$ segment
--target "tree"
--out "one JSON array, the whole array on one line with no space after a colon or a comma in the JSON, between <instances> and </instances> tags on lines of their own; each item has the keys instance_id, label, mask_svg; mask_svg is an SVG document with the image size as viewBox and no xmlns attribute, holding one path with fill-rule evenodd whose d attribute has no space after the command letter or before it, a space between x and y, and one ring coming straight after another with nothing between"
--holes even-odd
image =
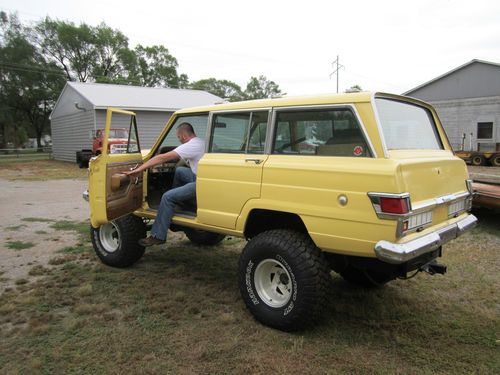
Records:
<instances>
[{"instance_id":1,"label":"tree","mask_svg":"<svg viewBox=\"0 0 500 375\"><path fill-rule=\"evenodd\" d=\"M245 96L240 86L233 82L226 80L218 80L214 78L209 78L193 82L190 87L193 89L204 90L209 92L220 97L228 100L232 102L237 101L244 100Z\"/></svg>"},{"instance_id":2,"label":"tree","mask_svg":"<svg viewBox=\"0 0 500 375\"><path fill-rule=\"evenodd\" d=\"M273 97L281 95L282 93L277 84L273 81L268 80L265 76L261 75L258 77L251 77L247 85L245 92L245 97L248 99L259 99Z\"/></svg>"},{"instance_id":3,"label":"tree","mask_svg":"<svg viewBox=\"0 0 500 375\"><path fill-rule=\"evenodd\" d=\"M130 78L129 73L126 68L127 63L134 58L133 53L128 47L128 39L120 30L115 30L102 23L92 30L93 36L93 47L96 60L91 63L91 77L97 82L111 82L125 78Z\"/></svg>"},{"instance_id":4,"label":"tree","mask_svg":"<svg viewBox=\"0 0 500 375\"><path fill-rule=\"evenodd\" d=\"M183 74L179 76L177 72L178 63L175 57L170 54L168 49L160 45L145 47L139 44L134 50L136 57L136 66L134 74L140 85L150 87L168 87L183 88L188 85L188 80L187 75Z\"/></svg>"},{"instance_id":5,"label":"tree","mask_svg":"<svg viewBox=\"0 0 500 375\"><path fill-rule=\"evenodd\" d=\"M48 16L34 27L33 39L40 48L42 53L62 68L66 74L67 80L85 82L91 78L93 66L98 58L98 52L95 47L96 42L96 38L93 28L83 23L79 26L62 21L53 20Z\"/></svg>"},{"instance_id":6,"label":"tree","mask_svg":"<svg viewBox=\"0 0 500 375\"><path fill-rule=\"evenodd\" d=\"M41 138L48 127L49 117L58 96L65 82L65 72L54 63L47 61L44 57L29 40L30 30L22 26L15 16L0 15L3 31L0 46L0 93L2 101L9 114L4 114L3 119L11 121L11 125L14 129L13 133L18 135L23 133L22 129L24 124L28 125L27 130L36 136L39 148L41 144Z\"/></svg>"},{"instance_id":7,"label":"tree","mask_svg":"<svg viewBox=\"0 0 500 375\"><path fill-rule=\"evenodd\" d=\"M361 87L362 86L356 85L351 86L348 90L347 88L345 91L345 93L354 93L363 91Z\"/></svg>"}]
</instances>

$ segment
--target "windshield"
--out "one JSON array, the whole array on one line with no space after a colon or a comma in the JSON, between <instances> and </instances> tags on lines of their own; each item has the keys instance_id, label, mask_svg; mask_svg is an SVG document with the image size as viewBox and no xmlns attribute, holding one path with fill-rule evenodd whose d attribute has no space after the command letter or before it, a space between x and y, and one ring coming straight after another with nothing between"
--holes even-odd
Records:
<instances>
[{"instance_id":1,"label":"windshield","mask_svg":"<svg viewBox=\"0 0 500 375\"><path fill-rule=\"evenodd\" d=\"M109 134L109 138L119 138L128 139L128 131L123 129L111 129Z\"/></svg>"},{"instance_id":2,"label":"windshield","mask_svg":"<svg viewBox=\"0 0 500 375\"><path fill-rule=\"evenodd\" d=\"M430 113L427 109L416 105L389 99L377 98L375 100L386 145L388 150L399 149L422 149L439 150L443 148L437 132L436 126Z\"/></svg>"}]
</instances>

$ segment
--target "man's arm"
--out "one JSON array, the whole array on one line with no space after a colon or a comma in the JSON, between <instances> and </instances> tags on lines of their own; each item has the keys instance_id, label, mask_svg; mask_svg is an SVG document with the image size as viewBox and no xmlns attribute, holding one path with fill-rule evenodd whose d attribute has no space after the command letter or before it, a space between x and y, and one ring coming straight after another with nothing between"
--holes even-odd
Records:
<instances>
[{"instance_id":1,"label":"man's arm","mask_svg":"<svg viewBox=\"0 0 500 375\"><path fill-rule=\"evenodd\" d=\"M180 158L176 151L173 150L163 154L159 154L150 159L137 168L131 171L123 172L125 174L134 177L145 170L159 164L164 163L168 161L178 160Z\"/></svg>"}]
</instances>

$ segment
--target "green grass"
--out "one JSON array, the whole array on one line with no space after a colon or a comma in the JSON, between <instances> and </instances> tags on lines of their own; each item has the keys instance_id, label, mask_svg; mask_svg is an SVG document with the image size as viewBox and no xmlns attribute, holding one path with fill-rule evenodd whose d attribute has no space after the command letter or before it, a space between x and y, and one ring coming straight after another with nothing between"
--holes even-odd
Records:
<instances>
[{"instance_id":1,"label":"green grass","mask_svg":"<svg viewBox=\"0 0 500 375\"><path fill-rule=\"evenodd\" d=\"M74 231L80 234L82 234L87 235L89 231L89 223L87 222L77 222L66 220L60 220L62 221L57 221L50 225L50 227L56 230L61 231Z\"/></svg>"},{"instance_id":2,"label":"green grass","mask_svg":"<svg viewBox=\"0 0 500 375\"><path fill-rule=\"evenodd\" d=\"M64 250L49 267L34 266L32 275L38 277L30 281L23 279L0 297L0 367L4 373L197 373L230 374L234 373L297 374L492 374L500 372L499 342L500 336L499 296L500 284L500 261L497 250L500 246L499 220L492 217L489 222L481 219L478 227L445 247L443 261L450 268L445 276L420 275L408 281L397 280L380 289L368 290L353 287L334 275L325 318L314 327L298 333L284 333L263 326L255 321L245 308L237 287L237 262L243 242L224 241L219 247L201 249L185 240L178 241L163 249L150 249L134 267L115 270L100 263L92 253L87 234L82 233L83 223L58 222L59 230L77 230L81 235L80 251Z\"/></svg>"},{"instance_id":3,"label":"green grass","mask_svg":"<svg viewBox=\"0 0 500 375\"><path fill-rule=\"evenodd\" d=\"M46 181L46 180L63 179L85 179L88 177L88 173L87 169L81 169L74 163L51 160L26 160L21 158L17 159L7 158L9 159L0 159L0 178L12 180Z\"/></svg>"},{"instance_id":4,"label":"green grass","mask_svg":"<svg viewBox=\"0 0 500 375\"><path fill-rule=\"evenodd\" d=\"M21 250L31 248L35 246L32 242L14 241L8 241L5 243L7 248L15 250Z\"/></svg>"},{"instance_id":5,"label":"green grass","mask_svg":"<svg viewBox=\"0 0 500 375\"><path fill-rule=\"evenodd\" d=\"M38 153L27 153L16 155L14 154L0 155L0 164L10 163L22 163L35 161L40 160L48 160L52 158L52 154L46 153Z\"/></svg>"},{"instance_id":6,"label":"green grass","mask_svg":"<svg viewBox=\"0 0 500 375\"><path fill-rule=\"evenodd\" d=\"M31 217L25 217L27 218L22 218L21 221L30 222L52 222L55 220L45 218Z\"/></svg>"},{"instance_id":7,"label":"green grass","mask_svg":"<svg viewBox=\"0 0 500 375\"><path fill-rule=\"evenodd\" d=\"M5 230L10 231L17 231L24 227L26 227L26 225L22 224L21 225L13 226L6 227Z\"/></svg>"}]
</instances>

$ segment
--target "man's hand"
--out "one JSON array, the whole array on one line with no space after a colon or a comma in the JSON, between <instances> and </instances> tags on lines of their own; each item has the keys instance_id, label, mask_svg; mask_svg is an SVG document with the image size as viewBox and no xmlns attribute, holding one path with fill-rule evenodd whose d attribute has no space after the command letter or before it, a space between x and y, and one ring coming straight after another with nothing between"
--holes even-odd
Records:
<instances>
[{"instance_id":1,"label":"man's hand","mask_svg":"<svg viewBox=\"0 0 500 375\"><path fill-rule=\"evenodd\" d=\"M132 178L138 177L142 172L135 169L129 171L125 171L122 173Z\"/></svg>"}]
</instances>

